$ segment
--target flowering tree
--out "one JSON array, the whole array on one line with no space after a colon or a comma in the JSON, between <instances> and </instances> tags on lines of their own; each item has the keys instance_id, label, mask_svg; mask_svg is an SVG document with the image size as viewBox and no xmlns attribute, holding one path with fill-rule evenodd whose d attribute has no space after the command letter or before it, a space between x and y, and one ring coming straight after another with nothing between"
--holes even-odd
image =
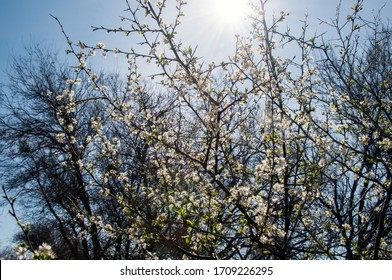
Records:
<instances>
[{"instance_id":1,"label":"flowering tree","mask_svg":"<svg viewBox=\"0 0 392 280\"><path fill-rule=\"evenodd\" d=\"M164 22L166 5L165 1L154 4L147 1L136 1L139 5L134 9L128 2L128 7L131 17L123 19L131 22L132 30L96 28L128 35L132 33L141 34L141 44L149 47L146 53L137 51L125 52L119 49L108 50L102 43L90 47L85 44L79 44L80 52L71 43L69 52L78 57L80 70L89 73L86 63L90 54L98 51L125 54L129 60L131 73L128 77L127 95L140 93L140 78L135 61L144 58L147 63L154 62L162 71L155 77L162 77L160 85L174 96L172 114L163 119L150 110L139 111L141 124L126 101L113 104L113 120L120 119L126 121L129 135L136 134L143 138L150 150L154 173L147 174L146 183L141 186L128 185L129 171L121 176L129 193L118 198L123 208L134 221L134 228L129 229L137 243L147 254L161 254L157 247L168 246L175 255L196 258L295 258L315 249L303 249L310 245L307 234L303 229L304 218L310 210L316 193L317 169L313 163L319 158L312 155L318 149L309 144L306 138L297 137L301 132L297 124L301 120L292 120L286 106L286 89L295 94L297 89L292 86L286 62L274 57L273 33L268 31L284 19L284 14L274 20L271 27L267 26L264 10L264 3L260 6L252 34L255 39L238 38L237 51L231 59L218 65L211 63L205 68L191 47L185 47L177 41L175 36L182 15L183 1L176 1L177 14L172 23ZM139 13L146 13L152 22L148 25L140 22ZM103 176L102 187L115 171L111 170ZM137 200L147 201L147 206L134 202L136 196ZM224 73L219 80L213 73ZM310 160L301 162L301 157Z\"/></svg>"},{"instance_id":2,"label":"flowering tree","mask_svg":"<svg viewBox=\"0 0 392 280\"><path fill-rule=\"evenodd\" d=\"M71 146L80 138L73 138L74 125L84 123L74 116L76 109L94 105L105 110L97 114L95 109L87 109L89 133L82 134L84 154L83 159L72 152L66 154L73 171L77 173L89 198L86 206L80 197L81 206L72 208L78 231L88 233L84 238L85 258L158 258L235 259L390 258L391 201L389 100L387 51L382 52L378 45L389 43L389 32L364 21L357 24L363 1L357 1L352 13L342 25L337 19L333 24L342 43L332 47L325 36L307 36L308 24L305 20L300 36L294 36L280 27L287 14L267 18L268 0L255 1L250 32L246 37L237 36L236 50L227 60L218 63L205 61L199 57L196 48L184 45L179 35L185 0L158 1L136 0L126 1L128 16L121 19L127 26L115 28L97 27L93 29L124 35L138 41L129 52L119 48L109 49L103 44L72 43L57 18L68 43L68 53L77 58L76 77L88 82L88 99L81 94L69 95L77 79L68 79L69 89L55 99L71 101L77 97L81 107L64 111L61 117L67 124L54 133L55 142ZM124 82L118 76L108 79L100 78L89 65L92 55L111 53L124 56L129 65L129 73ZM369 45L359 45L359 30L370 27L376 37L368 39ZM299 56L285 57L277 53L288 47L297 48ZM152 64L149 81L139 68L142 63ZM385 63L373 64L376 59ZM361 46L361 57L356 56Z\"/></svg>"}]
</instances>

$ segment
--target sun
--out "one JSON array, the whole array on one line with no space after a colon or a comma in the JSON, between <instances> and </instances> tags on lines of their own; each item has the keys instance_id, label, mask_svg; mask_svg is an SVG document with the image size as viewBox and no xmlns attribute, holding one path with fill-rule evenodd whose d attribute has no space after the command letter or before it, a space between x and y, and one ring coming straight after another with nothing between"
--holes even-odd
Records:
<instances>
[{"instance_id":1,"label":"sun","mask_svg":"<svg viewBox=\"0 0 392 280\"><path fill-rule=\"evenodd\" d=\"M237 24L245 19L250 10L249 5L249 0L211 0L212 4L214 5L213 10L217 20L225 24Z\"/></svg>"}]
</instances>

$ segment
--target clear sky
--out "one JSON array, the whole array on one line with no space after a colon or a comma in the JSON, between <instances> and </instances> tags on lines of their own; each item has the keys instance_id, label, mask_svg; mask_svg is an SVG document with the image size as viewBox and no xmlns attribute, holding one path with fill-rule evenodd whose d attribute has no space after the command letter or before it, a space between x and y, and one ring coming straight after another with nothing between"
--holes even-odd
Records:
<instances>
[{"instance_id":1,"label":"clear sky","mask_svg":"<svg viewBox=\"0 0 392 280\"><path fill-rule=\"evenodd\" d=\"M32 43L39 43L63 53L66 48L65 40L60 31L59 27L49 14L52 14L60 19L69 36L74 41L81 40L92 45L102 40L109 47L131 48L133 42L125 41L124 37L114 36L109 37L101 32L91 33L91 25L111 27L118 27L122 24L119 19L119 15L126 15L123 10L127 7L124 0L0 0L0 83L4 83L10 56L23 54L23 48ZM219 61L229 55L235 41L233 29L227 21L217 19L219 5L225 5L225 0L188 0L189 5L185 11L184 26L184 44L198 44L201 55ZM276 12L284 11L291 12L286 22L293 28L298 27L299 22L308 12L310 21L318 26L318 18L326 20L334 17L338 0L269 0L269 7ZM8 217L6 209L0 209L0 247L11 240L12 233L16 230L15 222ZM392 15L392 0L365 0L365 10L368 12L379 9L382 5L386 4L382 11L383 19L388 20L388 15ZM109 65L110 71L124 72L127 66L122 63L121 58L114 58ZM354 4L355 0L342 0L345 13ZM221 2L217 5L213 5L214 1ZM131 4L133 0L128 0Z\"/></svg>"}]
</instances>

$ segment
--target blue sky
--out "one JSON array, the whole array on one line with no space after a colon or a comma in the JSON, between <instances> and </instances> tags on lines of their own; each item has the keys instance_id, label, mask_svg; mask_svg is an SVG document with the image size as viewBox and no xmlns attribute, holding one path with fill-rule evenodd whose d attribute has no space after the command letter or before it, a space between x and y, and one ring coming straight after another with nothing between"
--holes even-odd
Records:
<instances>
[{"instance_id":1,"label":"blue sky","mask_svg":"<svg viewBox=\"0 0 392 280\"><path fill-rule=\"evenodd\" d=\"M66 47L64 38L60 32L59 27L49 14L53 14L59 18L73 41L83 40L92 44L107 38L106 34L98 32L91 33L91 25L101 25L115 27L122 25L118 17L124 14L125 0L30 0L0 0L0 70L6 69L11 54L19 54L23 51L23 47L33 42L41 43L52 47L62 52ZM214 11L210 9L212 0L188 0L189 4L186 13L186 19L184 24L189 31L189 43L198 42L200 50L209 53L212 43L217 47L227 47L234 39L233 33L213 21ZM317 22L319 18L326 19L333 18L338 0L269 0L269 7L277 12L282 10L291 12L287 22L291 25L297 24L299 20L303 19L303 15L308 12L311 21ZM392 9L392 0L365 0L365 6L368 11L377 9L387 2L386 8L382 11L386 17ZM109 46L120 44L132 44L121 40L115 36L111 36L110 42L104 42ZM343 7L350 7L355 0L343 0ZM0 78L4 74L0 72Z\"/></svg>"},{"instance_id":2,"label":"blue sky","mask_svg":"<svg viewBox=\"0 0 392 280\"><path fill-rule=\"evenodd\" d=\"M109 47L116 47L120 45L125 48L132 47L133 43L113 35L109 40L106 33L91 33L91 25L103 25L109 27L117 27L121 25L119 18L126 6L125 0L4 0L0 0L0 84L5 81L5 75L11 55L23 54L23 48L32 43L39 43L57 50L62 54L66 48L65 40L60 31L59 27L49 14L52 14L60 19L69 36L74 41L81 40L92 45L102 40ZM184 21L184 40L188 45L197 43L203 56L217 56L216 60L223 59L230 54L229 52L235 39L233 31L221 24L214 21L214 13L211 9L210 3L215 0L188 0L189 4ZM287 22L294 29L307 11L310 21L317 26L319 17L326 20L333 18L338 0L269 0L269 8L278 12L282 10L290 12ZM15 222L7 214L7 209L0 209L0 247L11 240L12 233L16 230ZM392 0L365 0L365 8L367 12L379 9L383 4L387 4L381 13L386 20L388 15L392 15ZM111 71L125 71L121 58L115 58L105 65ZM343 0L344 11L348 11L347 7L352 6L355 0ZM133 0L128 0L131 4Z\"/></svg>"}]
</instances>

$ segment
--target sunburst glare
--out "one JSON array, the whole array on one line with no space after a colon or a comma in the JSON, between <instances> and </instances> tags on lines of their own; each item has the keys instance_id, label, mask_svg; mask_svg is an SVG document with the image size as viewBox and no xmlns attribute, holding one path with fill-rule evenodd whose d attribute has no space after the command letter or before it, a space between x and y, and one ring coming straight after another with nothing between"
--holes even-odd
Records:
<instances>
[{"instance_id":1,"label":"sunburst glare","mask_svg":"<svg viewBox=\"0 0 392 280\"><path fill-rule=\"evenodd\" d=\"M214 13L216 14L216 19L224 24L236 25L245 19L250 10L249 5L249 0L214 0L212 1Z\"/></svg>"}]
</instances>

